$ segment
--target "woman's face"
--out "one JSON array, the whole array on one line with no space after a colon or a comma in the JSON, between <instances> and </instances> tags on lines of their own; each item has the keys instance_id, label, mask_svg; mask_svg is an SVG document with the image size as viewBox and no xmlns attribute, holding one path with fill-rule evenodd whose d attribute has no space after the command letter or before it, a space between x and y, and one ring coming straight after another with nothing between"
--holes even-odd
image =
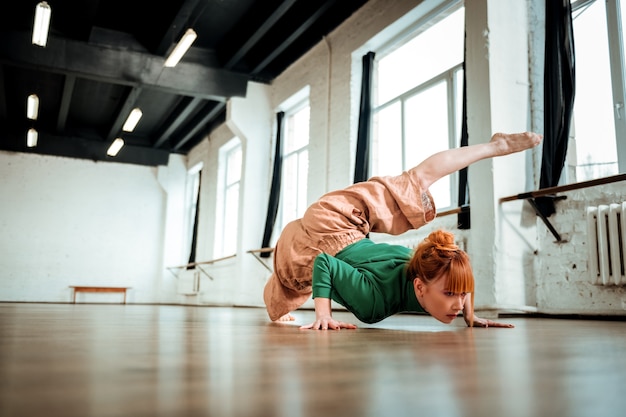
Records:
<instances>
[{"instance_id":1,"label":"woman's face","mask_svg":"<svg viewBox=\"0 0 626 417\"><path fill-rule=\"evenodd\" d=\"M422 307L432 316L443 323L450 324L457 316L462 313L467 295L467 293L455 293L448 291L445 287L446 281L445 277L441 277L428 284L424 283L420 278L415 278L413 282L416 296Z\"/></svg>"}]
</instances>

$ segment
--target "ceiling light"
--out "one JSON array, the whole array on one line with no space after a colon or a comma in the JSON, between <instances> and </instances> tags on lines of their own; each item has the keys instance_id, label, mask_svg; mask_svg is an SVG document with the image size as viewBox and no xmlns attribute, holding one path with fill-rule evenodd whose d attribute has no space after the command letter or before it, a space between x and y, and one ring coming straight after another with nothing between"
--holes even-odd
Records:
<instances>
[{"instance_id":1,"label":"ceiling light","mask_svg":"<svg viewBox=\"0 0 626 417\"><path fill-rule=\"evenodd\" d=\"M166 61L164 65L167 67L174 67L180 60L193 43L197 36L196 32L190 28L185 33L181 39L172 51Z\"/></svg>"},{"instance_id":2,"label":"ceiling light","mask_svg":"<svg viewBox=\"0 0 626 417\"><path fill-rule=\"evenodd\" d=\"M38 133L34 128L30 128L27 133L27 146L30 147L34 147L37 145L38 137Z\"/></svg>"},{"instance_id":3,"label":"ceiling light","mask_svg":"<svg viewBox=\"0 0 626 417\"><path fill-rule=\"evenodd\" d=\"M47 2L43 1L38 3L35 10L35 17L32 36L32 43L39 46L45 47L47 42L48 33L50 20L51 16L51 9Z\"/></svg>"},{"instance_id":4,"label":"ceiling light","mask_svg":"<svg viewBox=\"0 0 626 417\"><path fill-rule=\"evenodd\" d=\"M39 100L37 95L36 94L32 94L28 96L27 101L27 118L33 120L37 120L38 114Z\"/></svg>"},{"instance_id":5,"label":"ceiling light","mask_svg":"<svg viewBox=\"0 0 626 417\"><path fill-rule=\"evenodd\" d=\"M130 113L127 119L122 128L122 130L128 132L132 132L141 118L142 116L142 111L138 108L134 108Z\"/></svg>"},{"instance_id":6,"label":"ceiling light","mask_svg":"<svg viewBox=\"0 0 626 417\"><path fill-rule=\"evenodd\" d=\"M108 149L106 154L113 157L116 156L119 151L123 146L125 141L121 138L116 138L112 143Z\"/></svg>"}]
</instances>

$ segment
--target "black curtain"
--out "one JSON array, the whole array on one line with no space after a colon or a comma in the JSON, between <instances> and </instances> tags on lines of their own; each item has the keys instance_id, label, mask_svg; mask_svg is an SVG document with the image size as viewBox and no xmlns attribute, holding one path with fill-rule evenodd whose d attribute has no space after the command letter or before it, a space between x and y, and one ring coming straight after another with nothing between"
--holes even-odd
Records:
<instances>
[{"instance_id":1,"label":"black curtain","mask_svg":"<svg viewBox=\"0 0 626 417\"><path fill-rule=\"evenodd\" d=\"M457 216L457 227L460 229L470 229L470 204L468 177L468 166L459 171L458 198L458 206L461 210ZM467 52L466 32L464 35L464 51L463 74L462 107L460 147L468 146L467 108L467 81L465 64Z\"/></svg>"},{"instance_id":2,"label":"black curtain","mask_svg":"<svg viewBox=\"0 0 626 417\"><path fill-rule=\"evenodd\" d=\"M354 179L354 183L365 181L369 178L370 172L369 166L370 156L370 131L372 110L371 99L371 93L372 75L375 53L370 51L362 57L362 75L361 92L359 116L355 166Z\"/></svg>"},{"instance_id":3,"label":"black curtain","mask_svg":"<svg viewBox=\"0 0 626 417\"><path fill-rule=\"evenodd\" d=\"M566 157L571 118L573 109L575 92L575 66L574 43L570 0L546 0L546 17L544 87L544 133L540 183L540 189L556 186L559 181ZM548 217L555 213L554 196L537 197L535 204L541 216Z\"/></svg>"},{"instance_id":4,"label":"black curtain","mask_svg":"<svg viewBox=\"0 0 626 417\"><path fill-rule=\"evenodd\" d=\"M468 177L468 166L459 171L458 205L461 210L457 217L458 227L460 229L470 229L470 215L469 202L470 204ZM460 147L468 146L467 113L467 99L466 76L465 66L463 66L463 80L462 103L462 110Z\"/></svg>"},{"instance_id":5,"label":"black curtain","mask_svg":"<svg viewBox=\"0 0 626 417\"><path fill-rule=\"evenodd\" d=\"M198 188L197 192L195 212L194 217L194 221L192 234L192 238L190 254L188 261L188 264L193 264L196 260L196 253L197 241L198 229L199 209L201 182L201 171L199 171L197 175L198 175ZM193 266L188 266L187 269L193 269Z\"/></svg>"},{"instance_id":6,"label":"black curtain","mask_svg":"<svg viewBox=\"0 0 626 417\"><path fill-rule=\"evenodd\" d=\"M270 247L271 238L278 211L280 195L282 170L282 137L284 112L277 112L276 117L277 125L275 151L273 170L270 194L266 219L264 234L262 244L262 248ZM263 252L259 255L262 257L270 257L270 252Z\"/></svg>"}]
</instances>

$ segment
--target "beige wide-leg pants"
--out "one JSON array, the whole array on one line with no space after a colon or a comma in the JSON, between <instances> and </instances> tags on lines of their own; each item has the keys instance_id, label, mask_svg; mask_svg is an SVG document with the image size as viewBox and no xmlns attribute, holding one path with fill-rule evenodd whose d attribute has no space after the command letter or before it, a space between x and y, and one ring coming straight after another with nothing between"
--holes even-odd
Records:
<instances>
[{"instance_id":1,"label":"beige wide-leg pants","mask_svg":"<svg viewBox=\"0 0 626 417\"><path fill-rule=\"evenodd\" d=\"M366 237L369 232L382 233L397 235L412 229L416 229L433 220L436 214L435 204L429 191L421 189L414 167L398 176L372 177L367 181L354 184L344 189L326 194L308 208L303 217L288 224L283 230L274 250L274 271L265 285L264 300L270 319L275 320L301 306L312 295L312 269L315 257L321 253L326 253L333 256L348 245Z\"/></svg>"}]
</instances>

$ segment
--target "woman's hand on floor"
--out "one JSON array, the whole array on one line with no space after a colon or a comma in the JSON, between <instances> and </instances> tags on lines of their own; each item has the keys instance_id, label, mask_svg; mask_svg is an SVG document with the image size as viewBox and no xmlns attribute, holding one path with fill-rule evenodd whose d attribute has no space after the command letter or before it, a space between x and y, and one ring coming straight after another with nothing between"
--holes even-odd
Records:
<instances>
[{"instance_id":1,"label":"woman's hand on floor","mask_svg":"<svg viewBox=\"0 0 626 417\"><path fill-rule=\"evenodd\" d=\"M356 325L349 323L343 322L336 320L330 316L324 316L322 317L317 317L314 322L308 325L301 326L300 329L325 330L331 329L334 330L338 330L343 328L348 329L355 329L358 327Z\"/></svg>"},{"instance_id":2,"label":"woman's hand on floor","mask_svg":"<svg viewBox=\"0 0 626 417\"><path fill-rule=\"evenodd\" d=\"M331 300L329 298L317 297L314 299L316 318L314 323L300 327L300 329L327 330L329 329L338 330L342 328L351 329L357 329L356 325L335 320L332 316Z\"/></svg>"},{"instance_id":3,"label":"woman's hand on floor","mask_svg":"<svg viewBox=\"0 0 626 417\"><path fill-rule=\"evenodd\" d=\"M486 319L481 318L474 315L473 322L473 327L482 327L486 328L491 327L508 328L512 328L515 326L512 324L510 324L498 322ZM470 324L466 318L466 322L469 326Z\"/></svg>"}]
</instances>

